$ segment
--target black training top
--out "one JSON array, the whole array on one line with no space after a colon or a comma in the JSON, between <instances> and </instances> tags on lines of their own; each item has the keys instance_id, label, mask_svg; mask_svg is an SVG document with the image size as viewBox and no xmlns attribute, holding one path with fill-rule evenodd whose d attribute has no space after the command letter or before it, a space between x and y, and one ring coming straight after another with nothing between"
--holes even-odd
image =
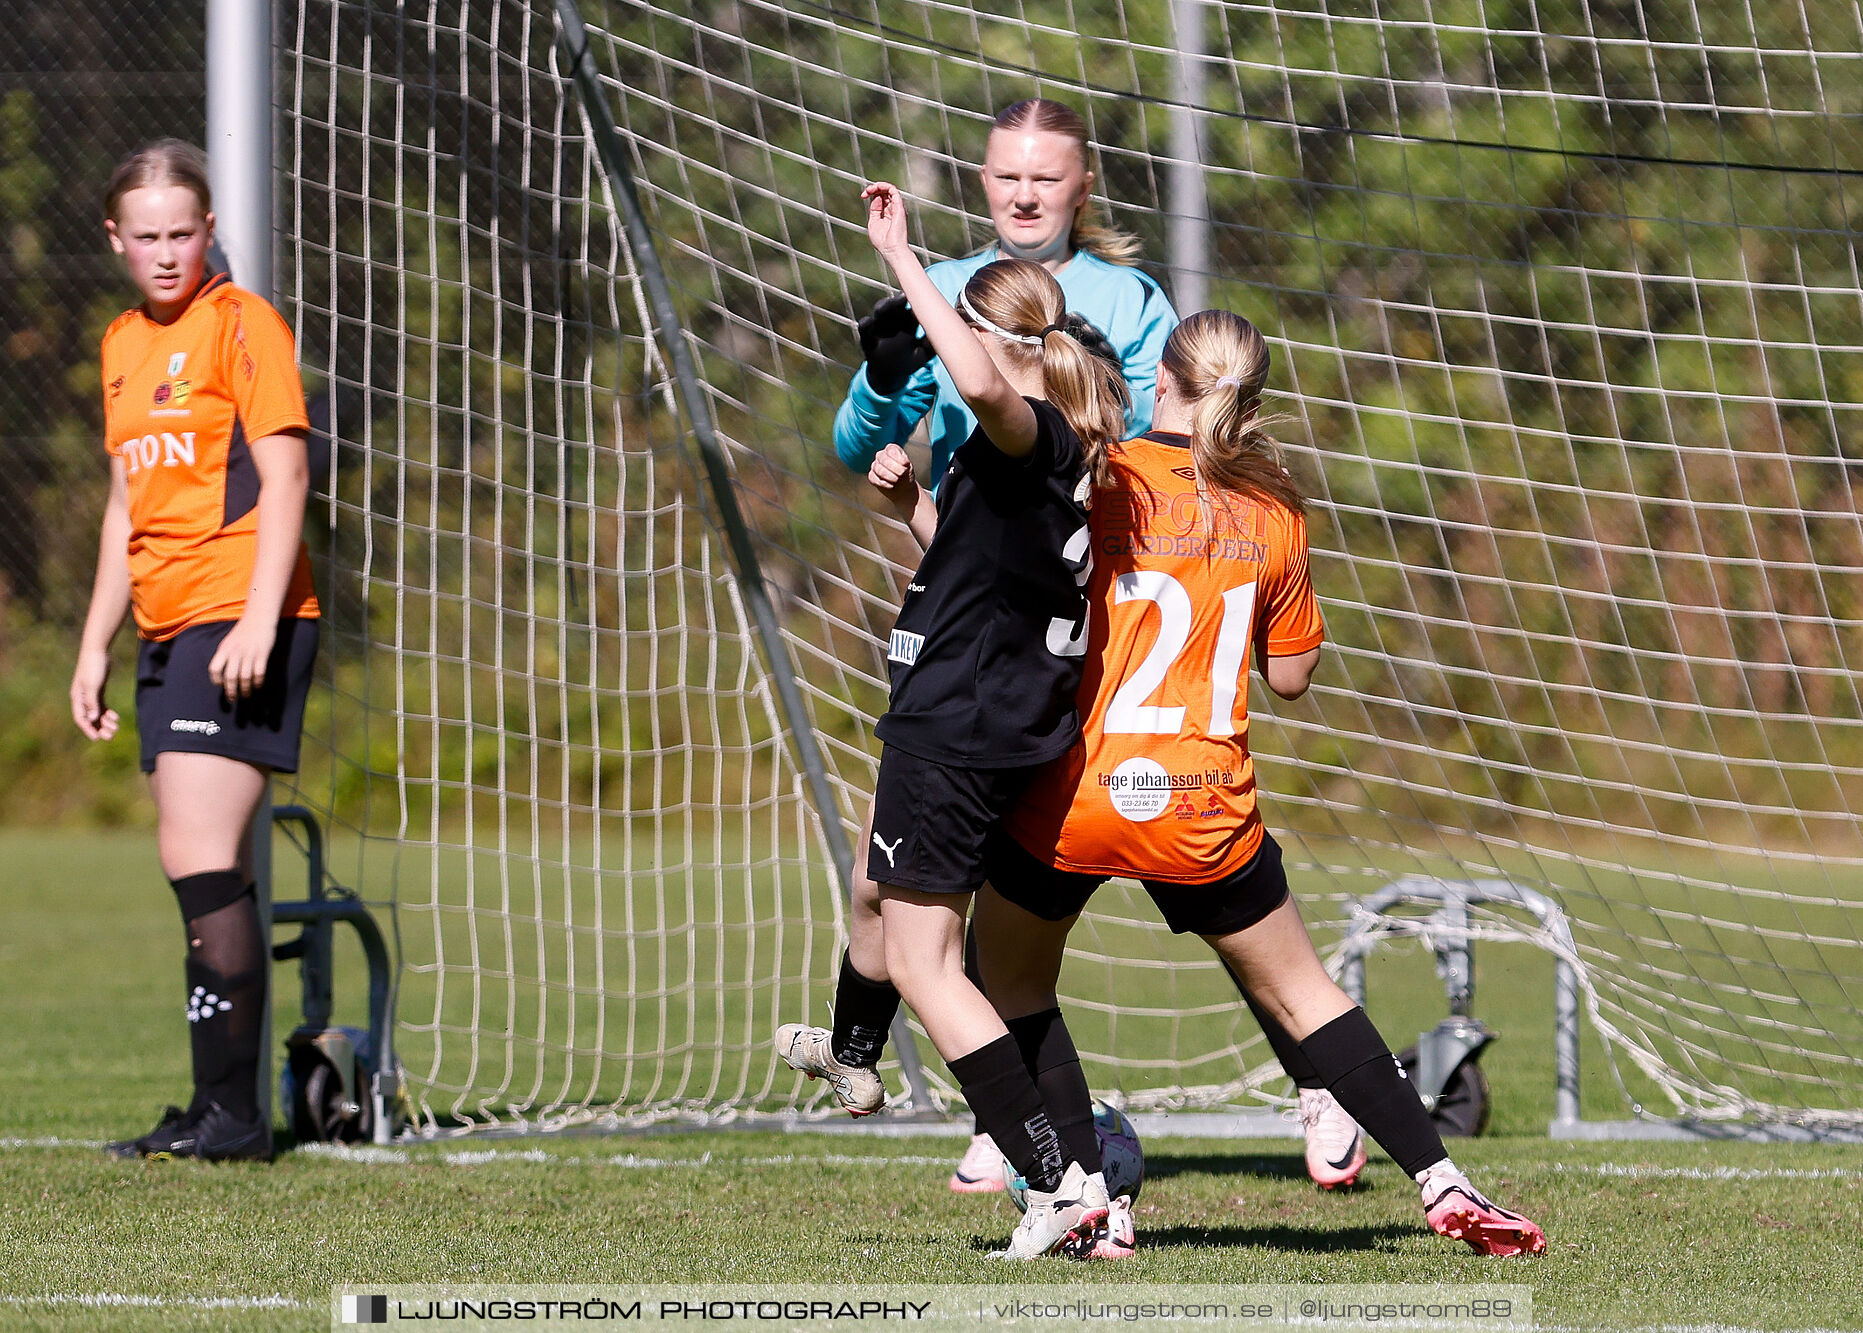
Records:
<instances>
[{"instance_id":1,"label":"black training top","mask_svg":"<svg viewBox=\"0 0 1863 1333\"><path fill-rule=\"evenodd\" d=\"M882 741L919 757L958 767L995 768L1038 764L1066 752L1080 732L1074 704L1086 647L1085 585L1089 554L1081 441L1056 408L1044 401L1029 398L1038 430L1032 453L1018 460L1001 453L978 428L957 451L940 488L938 529L908 590L889 644L890 706L875 728Z\"/></svg>"}]
</instances>

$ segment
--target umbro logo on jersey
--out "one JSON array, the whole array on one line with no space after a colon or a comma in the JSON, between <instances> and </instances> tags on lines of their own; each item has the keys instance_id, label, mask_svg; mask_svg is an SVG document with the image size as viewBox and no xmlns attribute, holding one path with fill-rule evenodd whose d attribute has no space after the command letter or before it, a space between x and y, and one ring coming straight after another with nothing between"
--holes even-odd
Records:
<instances>
[{"instance_id":1,"label":"umbro logo on jersey","mask_svg":"<svg viewBox=\"0 0 1863 1333\"><path fill-rule=\"evenodd\" d=\"M1197 479L1195 469L1190 467L1175 467L1170 469L1173 475L1188 481L1194 481Z\"/></svg>"},{"instance_id":2,"label":"umbro logo on jersey","mask_svg":"<svg viewBox=\"0 0 1863 1333\"><path fill-rule=\"evenodd\" d=\"M887 855L889 867L896 869L895 854L903 842L903 835L893 841L890 848L877 831L872 834L872 843Z\"/></svg>"},{"instance_id":3,"label":"umbro logo on jersey","mask_svg":"<svg viewBox=\"0 0 1863 1333\"><path fill-rule=\"evenodd\" d=\"M890 635L888 660L908 665L915 663L922 649L924 642L924 635L894 629Z\"/></svg>"}]
</instances>

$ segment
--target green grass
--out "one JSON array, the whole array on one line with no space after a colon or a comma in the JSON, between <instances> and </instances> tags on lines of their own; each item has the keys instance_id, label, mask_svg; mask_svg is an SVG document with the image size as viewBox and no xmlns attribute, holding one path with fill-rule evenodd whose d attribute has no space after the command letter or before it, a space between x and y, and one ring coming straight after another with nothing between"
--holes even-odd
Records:
<instances>
[{"instance_id":1,"label":"green grass","mask_svg":"<svg viewBox=\"0 0 1863 1333\"><path fill-rule=\"evenodd\" d=\"M1482 955L1478 1009L1506 1034L1484 1063L1495 1087L1495 1135L1454 1147L1478 1181L1546 1226L1550 1252L1535 1261L1487 1262L1423 1230L1414 1191L1382 1157L1373 1159L1368 1190L1325 1196L1306 1183L1294 1143L1151 1139L1138 1257L1116 1267L1048 1263L1004 1273L981 1258L1014 1224L1006 1201L951 1196L942 1179L960 1141L742 1132L413 1144L388 1159L290 1151L271 1167L109 1162L94 1143L142 1127L186 1086L185 1035L178 1017L181 938L146 835L0 834L0 1070L0 1171L10 1188L0 1219L0 1328L293 1329L326 1328L329 1288L343 1282L743 1282L870 1274L901 1282L1530 1282L1541 1326L1608 1329L1666 1326L1784 1329L1863 1327L1863 1147L1552 1143L1542 1136L1550 1106L1544 976L1533 950L1498 947ZM1397 1045L1441 1013L1441 996L1424 958L1382 959L1371 974L1373 1011ZM1587 1113L1623 1114L1593 1063ZM156 1303L109 1309L70 1301L106 1293ZM361 979L349 955L339 958L339 986ZM290 1010L292 975L280 971L281 1009ZM212 1298L240 1298L246 1306L203 1307Z\"/></svg>"}]
</instances>

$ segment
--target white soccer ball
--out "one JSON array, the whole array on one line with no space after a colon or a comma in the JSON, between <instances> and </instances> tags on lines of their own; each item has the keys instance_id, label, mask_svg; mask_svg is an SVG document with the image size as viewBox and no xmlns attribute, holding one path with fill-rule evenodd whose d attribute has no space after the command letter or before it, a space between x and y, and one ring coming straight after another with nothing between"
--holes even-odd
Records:
<instances>
[{"instance_id":1,"label":"white soccer ball","mask_svg":"<svg viewBox=\"0 0 1863 1333\"><path fill-rule=\"evenodd\" d=\"M1136 1130L1127 1116L1116 1107L1096 1099L1093 1103L1094 1122L1102 1159L1102 1169L1110 1198L1125 1195L1136 1202L1144 1177L1143 1153ZM1005 1157L1003 1166L1006 1191L1019 1212L1026 1212L1027 1183Z\"/></svg>"}]
</instances>

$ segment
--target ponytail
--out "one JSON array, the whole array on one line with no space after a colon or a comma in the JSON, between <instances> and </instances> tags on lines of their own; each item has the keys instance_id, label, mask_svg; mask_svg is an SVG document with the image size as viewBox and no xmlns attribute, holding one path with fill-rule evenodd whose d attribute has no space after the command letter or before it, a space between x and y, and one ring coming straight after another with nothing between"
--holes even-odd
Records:
<instances>
[{"instance_id":1,"label":"ponytail","mask_svg":"<svg viewBox=\"0 0 1863 1333\"><path fill-rule=\"evenodd\" d=\"M1053 276L1038 263L1006 258L983 266L971 277L955 305L977 327L1007 342L1013 354L1037 362L1043 374L1044 395L1081 440L1087 471L1097 487L1109 482L1108 449L1124 435L1129 393L1119 356L1101 332L1080 314L1065 310L1065 297Z\"/></svg>"},{"instance_id":2,"label":"ponytail","mask_svg":"<svg viewBox=\"0 0 1863 1333\"><path fill-rule=\"evenodd\" d=\"M1124 435L1130 394L1119 359L1102 333L1078 312L1067 312L1062 320L1045 330L1041 345L1042 365L1046 396L1081 439L1088 473L1097 489L1110 484L1109 447Z\"/></svg>"},{"instance_id":3,"label":"ponytail","mask_svg":"<svg viewBox=\"0 0 1863 1333\"><path fill-rule=\"evenodd\" d=\"M1294 515L1304 515L1306 499L1284 465L1282 446L1268 431L1282 419L1261 417L1260 400L1271 362L1267 342L1249 321L1224 310L1206 310L1184 320L1168 339L1160 360L1184 393L1192 412L1191 453L1200 489L1213 498L1239 496L1276 505Z\"/></svg>"}]
</instances>

